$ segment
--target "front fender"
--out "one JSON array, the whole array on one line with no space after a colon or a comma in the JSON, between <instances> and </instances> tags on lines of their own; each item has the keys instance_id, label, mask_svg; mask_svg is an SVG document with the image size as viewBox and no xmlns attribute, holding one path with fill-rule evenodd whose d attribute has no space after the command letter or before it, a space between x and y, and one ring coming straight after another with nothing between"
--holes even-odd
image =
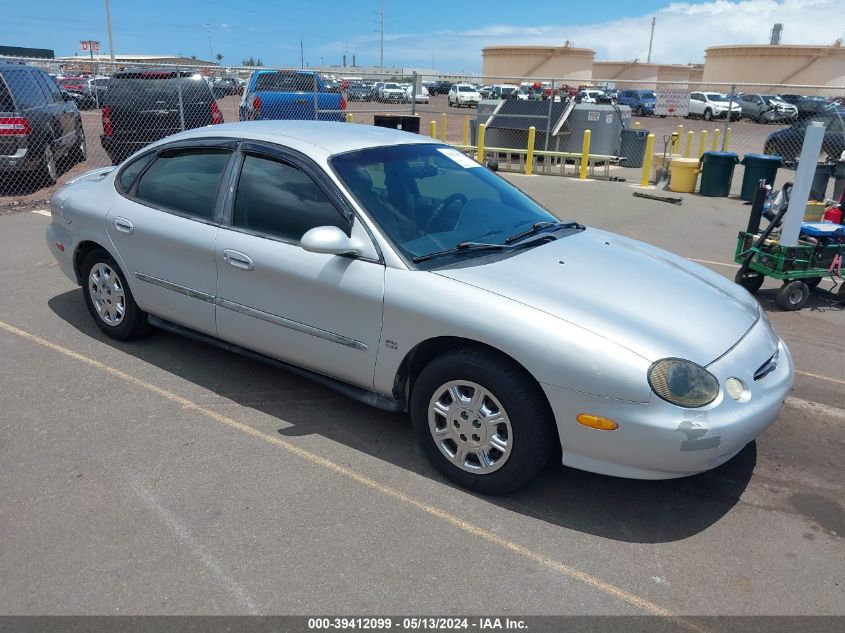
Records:
<instances>
[{"instance_id":1,"label":"front fender","mask_svg":"<svg viewBox=\"0 0 845 633\"><path fill-rule=\"evenodd\" d=\"M538 382L586 393L634 402L649 402L651 392L646 376L650 364L648 360L599 335L520 303L432 273L388 268L385 275L385 293L381 347L378 353L374 382L376 392L391 395L395 377L407 353L425 340L442 337L457 337L479 342L501 351L520 363Z\"/></svg>"}]
</instances>

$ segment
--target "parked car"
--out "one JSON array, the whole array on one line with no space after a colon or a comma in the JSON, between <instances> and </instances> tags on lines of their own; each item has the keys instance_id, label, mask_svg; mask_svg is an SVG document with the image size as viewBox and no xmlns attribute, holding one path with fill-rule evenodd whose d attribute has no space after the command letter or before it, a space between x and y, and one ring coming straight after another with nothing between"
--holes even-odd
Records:
<instances>
[{"instance_id":1,"label":"parked car","mask_svg":"<svg viewBox=\"0 0 845 633\"><path fill-rule=\"evenodd\" d=\"M797 110L797 120L803 120L821 115L838 113L841 116L845 116L845 108L835 102L831 102L823 97L812 96L804 97L799 95L781 94L779 97L783 100L795 106Z\"/></svg>"},{"instance_id":2,"label":"parked car","mask_svg":"<svg viewBox=\"0 0 845 633\"><path fill-rule=\"evenodd\" d=\"M528 94L518 86L509 84L497 84L492 86L488 96L489 99L503 99L528 100Z\"/></svg>"},{"instance_id":3,"label":"parked car","mask_svg":"<svg viewBox=\"0 0 845 633\"><path fill-rule=\"evenodd\" d=\"M103 133L100 137L101 144L114 165L119 163L131 154L152 142L182 130L223 123L223 116L207 84L202 77L189 71L177 71L167 68L141 68L116 72L111 78L103 100L101 112Z\"/></svg>"},{"instance_id":4,"label":"parked car","mask_svg":"<svg viewBox=\"0 0 845 633\"><path fill-rule=\"evenodd\" d=\"M64 77L58 81L60 87L73 95L79 109L85 110L94 108L98 105L88 77Z\"/></svg>"},{"instance_id":5,"label":"parked car","mask_svg":"<svg viewBox=\"0 0 845 633\"><path fill-rule=\"evenodd\" d=\"M780 122L792 120L798 117L798 111L795 105L790 104L774 95L743 93L739 98L742 116L750 119L758 123Z\"/></svg>"},{"instance_id":6,"label":"parked car","mask_svg":"<svg viewBox=\"0 0 845 633\"><path fill-rule=\"evenodd\" d=\"M699 117L707 121L716 118L727 118L728 112L730 112L732 120L738 120L741 115L741 107L736 100L732 101L724 94L712 92L691 92L690 97L689 114L690 118Z\"/></svg>"},{"instance_id":7,"label":"parked car","mask_svg":"<svg viewBox=\"0 0 845 633\"><path fill-rule=\"evenodd\" d=\"M452 87L452 82L444 80L439 80L436 84L436 94L440 94L447 95Z\"/></svg>"},{"instance_id":8,"label":"parked car","mask_svg":"<svg viewBox=\"0 0 845 633\"><path fill-rule=\"evenodd\" d=\"M350 83L346 91L346 97L347 101L370 101L372 98L372 89L363 83Z\"/></svg>"},{"instance_id":9,"label":"parked car","mask_svg":"<svg viewBox=\"0 0 845 633\"><path fill-rule=\"evenodd\" d=\"M19 63L0 63L0 177L30 173L44 184L51 185L56 182L59 172L59 159L65 159L72 162L86 161L86 140L79 110L70 95L64 96L55 80L42 70Z\"/></svg>"},{"instance_id":10,"label":"parked car","mask_svg":"<svg viewBox=\"0 0 845 633\"><path fill-rule=\"evenodd\" d=\"M103 97L108 88L109 77L97 77L89 80L89 84L91 91L94 95L96 102L98 108L102 102Z\"/></svg>"},{"instance_id":11,"label":"parked car","mask_svg":"<svg viewBox=\"0 0 845 633\"><path fill-rule=\"evenodd\" d=\"M617 99L620 105L625 105L630 107L633 115L638 116L650 116L654 114L656 99L655 91L649 90L620 90Z\"/></svg>"},{"instance_id":12,"label":"parked car","mask_svg":"<svg viewBox=\"0 0 845 633\"><path fill-rule=\"evenodd\" d=\"M385 82L378 88L377 100L381 102L401 102L405 100L405 91L398 83L392 82Z\"/></svg>"},{"instance_id":13,"label":"parked car","mask_svg":"<svg viewBox=\"0 0 845 633\"><path fill-rule=\"evenodd\" d=\"M800 155L806 130L812 121L821 121L825 126L825 130L821 153L834 160L838 159L845 149L845 126L843 126L843 117L830 113L808 119L798 120L787 127L771 133L766 140L764 146L764 154L781 155L786 163L795 163Z\"/></svg>"},{"instance_id":14,"label":"parked car","mask_svg":"<svg viewBox=\"0 0 845 633\"><path fill-rule=\"evenodd\" d=\"M682 477L715 468L730 459L775 421L793 382L793 362L787 346L775 334L758 302L743 288L690 260L628 238L558 219L518 189L453 148L415 134L369 126L309 121L268 121L192 130L159 142L115 169L95 171L77 179L53 196L46 242L64 274L82 287L85 304L98 328L116 340L139 338L152 325L289 368L369 404L392 411L408 411L419 445L438 470L459 484L485 494L504 494L534 479L560 445L563 464L607 475L649 479ZM236 164L238 177L221 186Z\"/></svg>"},{"instance_id":15,"label":"parked car","mask_svg":"<svg viewBox=\"0 0 845 633\"><path fill-rule=\"evenodd\" d=\"M469 84L460 83L462 84L454 84L450 89L447 96L449 106L460 107L475 107L481 99L481 96L475 87Z\"/></svg>"},{"instance_id":16,"label":"parked car","mask_svg":"<svg viewBox=\"0 0 845 633\"><path fill-rule=\"evenodd\" d=\"M602 90L596 89L581 89L576 96L576 100L582 103L586 103L609 104L614 102L613 99Z\"/></svg>"},{"instance_id":17,"label":"parked car","mask_svg":"<svg viewBox=\"0 0 845 633\"><path fill-rule=\"evenodd\" d=\"M430 99L429 93L426 87L421 85L419 90L414 95L413 86L409 86L406 90L406 96L405 101L409 103L413 100L417 103L421 103L428 104Z\"/></svg>"},{"instance_id":18,"label":"parked car","mask_svg":"<svg viewBox=\"0 0 845 633\"><path fill-rule=\"evenodd\" d=\"M312 71L296 70L257 70L253 74L241 100L239 115L241 121L247 121L273 119L300 119L342 121L347 103L345 97L339 93L327 93L320 75Z\"/></svg>"},{"instance_id":19,"label":"parked car","mask_svg":"<svg viewBox=\"0 0 845 633\"><path fill-rule=\"evenodd\" d=\"M225 77L212 78L210 85L213 94L216 99L239 94L240 83L235 78Z\"/></svg>"}]
</instances>

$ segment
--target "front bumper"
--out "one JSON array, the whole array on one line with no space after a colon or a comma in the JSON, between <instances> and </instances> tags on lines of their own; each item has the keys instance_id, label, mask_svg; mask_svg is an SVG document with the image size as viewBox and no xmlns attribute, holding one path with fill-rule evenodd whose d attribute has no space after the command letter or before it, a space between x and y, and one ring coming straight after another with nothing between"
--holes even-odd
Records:
<instances>
[{"instance_id":1,"label":"front bumper","mask_svg":"<svg viewBox=\"0 0 845 633\"><path fill-rule=\"evenodd\" d=\"M722 391L712 404L698 409L686 409L670 404L653 395L649 403L634 403L582 393L542 384L556 417L563 453L563 464L583 470L614 476L641 479L667 479L692 475L717 467L730 459L774 423L792 386L794 369L792 357L786 345L775 335L763 317L742 340L724 356L707 367L719 381ZM575 418L580 413L594 414L616 421L620 427L614 431L600 431L580 425ZM725 381L731 376L740 378L749 388L752 397L746 402L735 401L725 392ZM754 373L776 350L778 354L778 364L774 371L754 382Z\"/></svg>"},{"instance_id":2,"label":"front bumper","mask_svg":"<svg viewBox=\"0 0 845 633\"><path fill-rule=\"evenodd\" d=\"M55 213L53 214L54 221L49 224L45 231L45 237L49 250L56 260L62 272L75 284L79 284L73 262L76 246L73 235L67 230L57 223ZM59 247L59 243L63 246L63 250Z\"/></svg>"}]
</instances>

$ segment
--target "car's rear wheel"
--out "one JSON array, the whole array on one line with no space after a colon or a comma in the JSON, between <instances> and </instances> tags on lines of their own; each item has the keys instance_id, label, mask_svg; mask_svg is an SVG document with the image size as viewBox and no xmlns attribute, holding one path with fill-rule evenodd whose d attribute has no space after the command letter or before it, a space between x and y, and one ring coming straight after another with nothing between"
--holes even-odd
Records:
<instances>
[{"instance_id":1,"label":"car's rear wheel","mask_svg":"<svg viewBox=\"0 0 845 633\"><path fill-rule=\"evenodd\" d=\"M417 440L428 458L443 475L463 486L484 494L504 494L524 485L534 478L546 464L557 441L553 418L538 384L514 362L493 353L475 349L464 349L450 352L433 360L420 373L413 386L410 405L411 418Z\"/></svg>"},{"instance_id":2,"label":"car's rear wheel","mask_svg":"<svg viewBox=\"0 0 845 633\"><path fill-rule=\"evenodd\" d=\"M47 139L42 150L42 157L39 169L40 178L48 186L55 184L58 178L58 168L56 158L52 146L53 144L51 139Z\"/></svg>"},{"instance_id":3,"label":"car's rear wheel","mask_svg":"<svg viewBox=\"0 0 845 633\"><path fill-rule=\"evenodd\" d=\"M82 268L83 291L86 304L92 317L100 329L104 331L109 337L120 340L129 340L143 335L149 329L147 314L138 307L122 272L112 257L105 251L98 248L88 253L83 261Z\"/></svg>"},{"instance_id":4,"label":"car's rear wheel","mask_svg":"<svg viewBox=\"0 0 845 633\"><path fill-rule=\"evenodd\" d=\"M798 310L804 306L809 298L810 292L810 288L804 281L798 280L786 281L779 290L776 299L777 303L783 310L790 311Z\"/></svg>"},{"instance_id":5,"label":"car's rear wheel","mask_svg":"<svg viewBox=\"0 0 845 633\"><path fill-rule=\"evenodd\" d=\"M74 145L70 152L70 159L74 164L78 163L85 162L87 158L87 146L84 131L82 125L78 124L76 128L76 136Z\"/></svg>"}]
</instances>

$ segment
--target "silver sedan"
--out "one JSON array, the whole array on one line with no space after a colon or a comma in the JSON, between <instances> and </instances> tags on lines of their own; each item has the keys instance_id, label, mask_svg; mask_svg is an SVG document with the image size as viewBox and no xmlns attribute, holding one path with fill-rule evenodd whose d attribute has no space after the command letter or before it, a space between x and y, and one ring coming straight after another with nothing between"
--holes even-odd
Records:
<instances>
[{"instance_id":1,"label":"silver sedan","mask_svg":"<svg viewBox=\"0 0 845 633\"><path fill-rule=\"evenodd\" d=\"M114 339L135 339L154 326L203 340L305 374L352 397L383 409L408 412L421 448L439 470L457 483L486 494L506 493L532 480L560 445L563 465L609 475L649 479L674 478L701 472L726 462L775 421L793 381L793 360L752 295L718 275L671 253L616 235L559 219L500 177L453 148L410 133L354 124L295 121L269 121L222 125L185 132L150 145L118 166L83 174L53 196L47 242L65 275L82 286L85 303L98 326Z\"/></svg>"}]
</instances>

